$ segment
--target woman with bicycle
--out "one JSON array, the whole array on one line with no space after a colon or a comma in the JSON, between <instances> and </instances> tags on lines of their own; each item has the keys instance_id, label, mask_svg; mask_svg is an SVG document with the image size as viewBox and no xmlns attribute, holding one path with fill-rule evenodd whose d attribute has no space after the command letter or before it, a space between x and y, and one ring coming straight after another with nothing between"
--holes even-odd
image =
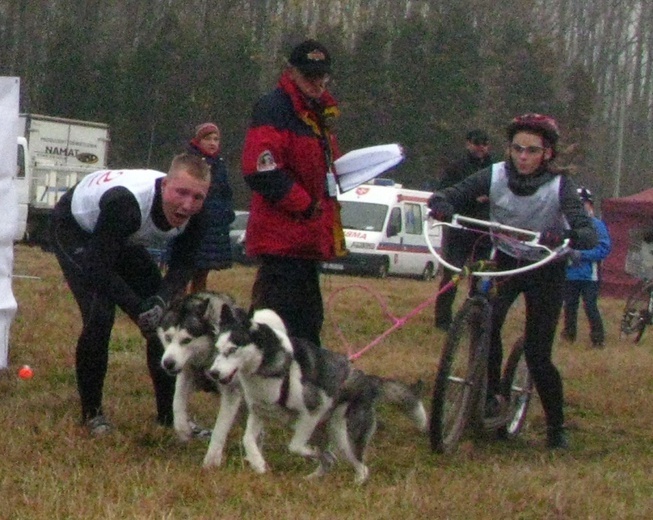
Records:
<instances>
[{"instance_id":1,"label":"woman with bicycle","mask_svg":"<svg viewBox=\"0 0 653 520\"><path fill-rule=\"evenodd\" d=\"M508 148L508 159L478 172L455 185L433 195L429 201L432 218L448 221L454 214L463 210L472 201L483 195L490 196L490 220L515 227L541 232L540 243L555 248L568 238L573 249L591 249L596 245L597 239L595 230L577 195L577 187L572 179L553 166L559 134L558 125L552 117L538 114L524 114L513 119L507 128ZM493 302L490 349L488 364L488 396L497 396L487 401L500 406L488 406L487 412L492 413L491 408L501 408L500 385L502 354L501 330L509 309L518 296L523 293L526 301L526 320L524 346L526 362L541 401L547 424L547 447L554 449L567 449L568 441L564 425L563 398L563 386L559 372L552 361L552 348L557 324L562 307L566 262L561 260L549 263L534 271L509 277L500 284ZM499 270L508 270L539 259L530 251L512 247L506 242L497 242L496 262Z\"/></svg>"}]
</instances>

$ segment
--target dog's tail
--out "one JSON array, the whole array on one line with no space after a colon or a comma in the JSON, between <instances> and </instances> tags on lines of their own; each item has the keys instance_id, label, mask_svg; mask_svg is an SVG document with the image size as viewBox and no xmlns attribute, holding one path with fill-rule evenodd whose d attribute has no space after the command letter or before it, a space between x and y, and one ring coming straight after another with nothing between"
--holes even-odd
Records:
<instances>
[{"instance_id":1,"label":"dog's tail","mask_svg":"<svg viewBox=\"0 0 653 520\"><path fill-rule=\"evenodd\" d=\"M427 415L421 397L424 389L424 385L423 381L419 380L413 385L408 385L402 382L387 378L372 376L378 380L380 389L380 400L396 406L412 420L420 431L426 431L428 424Z\"/></svg>"}]
</instances>

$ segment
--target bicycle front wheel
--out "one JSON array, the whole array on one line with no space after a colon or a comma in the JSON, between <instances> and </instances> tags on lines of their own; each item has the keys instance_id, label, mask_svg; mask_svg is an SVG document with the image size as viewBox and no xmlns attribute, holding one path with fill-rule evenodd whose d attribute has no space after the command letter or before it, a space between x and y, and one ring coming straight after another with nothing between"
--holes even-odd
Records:
<instances>
[{"instance_id":1,"label":"bicycle front wheel","mask_svg":"<svg viewBox=\"0 0 653 520\"><path fill-rule=\"evenodd\" d=\"M453 452L463 434L472 408L476 402L483 374L484 360L487 355L489 338L490 306L486 299L481 297L468 298L455 317L448 333L444 349L442 353L433 391L431 420L430 425L430 439L432 451L443 453Z\"/></svg>"},{"instance_id":2,"label":"bicycle front wheel","mask_svg":"<svg viewBox=\"0 0 653 520\"><path fill-rule=\"evenodd\" d=\"M650 320L650 307L651 293L653 290L653 282L647 281L640 281L634 288L627 300L622 317L620 329L622 337L629 336L634 334L633 340L636 344L640 341L644 331Z\"/></svg>"},{"instance_id":3,"label":"bicycle front wheel","mask_svg":"<svg viewBox=\"0 0 653 520\"><path fill-rule=\"evenodd\" d=\"M508 407L506 414L506 422L502 430L503 435L509 439L516 437L522 429L525 422L533 390L533 381L526 365L524 350L524 338L520 337L515 343L511 351L506 363L502 379L502 392Z\"/></svg>"}]
</instances>

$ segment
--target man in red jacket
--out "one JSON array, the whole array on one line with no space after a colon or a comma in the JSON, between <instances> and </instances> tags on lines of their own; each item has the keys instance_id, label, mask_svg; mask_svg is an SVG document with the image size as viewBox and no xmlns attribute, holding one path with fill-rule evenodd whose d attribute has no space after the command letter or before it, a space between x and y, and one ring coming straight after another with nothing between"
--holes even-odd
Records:
<instances>
[{"instance_id":1,"label":"man in red jacket","mask_svg":"<svg viewBox=\"0 0 653 520\"><path fill-rule=\"evenodd\" d=\"M327 49L316 40L307 40L294 47L275 90L263 96L255 105L245 141L242 159L244 179L253 192L246 235L247 255L260 258L260 265L252 291L252 309L271 308L284 320L290 335L307 339L319 345L324 313L319 280L320 263L344 252L344 239L340 222L332 164L339 154L335 137L330 128L330 121L339 115L336 101L326 89L331 71L331 58Z\"/></svg>"}]
</instances>

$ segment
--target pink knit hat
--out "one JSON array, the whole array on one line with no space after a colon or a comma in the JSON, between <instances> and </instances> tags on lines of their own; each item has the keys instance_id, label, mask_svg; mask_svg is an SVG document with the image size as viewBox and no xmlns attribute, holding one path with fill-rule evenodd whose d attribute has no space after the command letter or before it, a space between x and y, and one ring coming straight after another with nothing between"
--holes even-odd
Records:
<instances>
[{"instance_id":1,"label":"pink knit hat","mask_svg":"<svg viewBox=\"0 0 653 520\"><path fill-rule=\"evenodd\" d=\"M196 127L195 139L200 140L212 133L219 133L219 129L217 125L213 123L207 122L209 123L204 123Z\"/></svg>"}]
</instances>

